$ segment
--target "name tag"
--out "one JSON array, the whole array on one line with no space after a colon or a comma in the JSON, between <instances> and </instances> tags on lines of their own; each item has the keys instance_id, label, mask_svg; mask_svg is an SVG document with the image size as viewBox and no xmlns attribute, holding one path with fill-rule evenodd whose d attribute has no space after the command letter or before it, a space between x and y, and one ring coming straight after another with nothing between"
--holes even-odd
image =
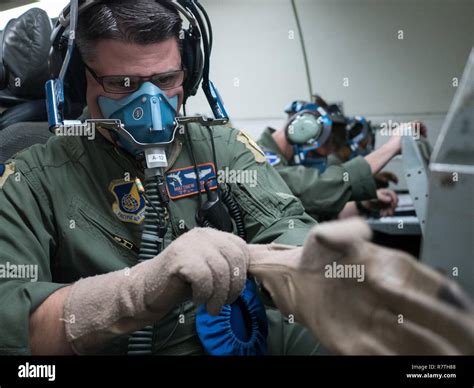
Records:
<instances>
[{"instance_id":1,"label":"name tag","mask_svg":"<svg viewBox=\"0 0 474 388\"><path fill-rule=\"evenodd\" d=\"M172 199L177 199L198 194L200 192L205 192L204 184L207 182L209 189L213 190L217 189L217 179L214 163L205 163L197 166L199 177L199 188L198 185L198 179L196 175L196 170L194 166L185 167L169 171L166 174L166 185L169 197Z\"/></svg>"}]
</instances>

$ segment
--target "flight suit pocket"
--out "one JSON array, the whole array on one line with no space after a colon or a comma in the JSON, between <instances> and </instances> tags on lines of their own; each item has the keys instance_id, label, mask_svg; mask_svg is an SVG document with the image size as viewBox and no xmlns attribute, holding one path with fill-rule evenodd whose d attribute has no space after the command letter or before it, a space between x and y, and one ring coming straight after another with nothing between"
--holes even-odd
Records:
<instances>
[{"instance_id":1,"label":"flight suit pocket","mask_svg":"<svg viewBox=\"0 0 474 388\"><path fill-rule=\"evenodd\" d=\"M286 217L299 216L304 213L304 209L300 201L294 196L285 192L271 191L271 184L259 181L258 185L251 187L247 185L237 183L231 186L232 191L241 207L249 216L253 218L265 227L269 227L279 219Z\"/></svg>"},{"instance_id":2,"label":"flight suit pocket","mask_svg":"<svg viewBox=\"0 0 474 388\"><path fill-rule=\"evenodd\" d=\"M112 261L114 257L118 260L116 264L118 268L122 268L123 264L128 265L135 265L137 262L137 255L139 250L128 231L122 225L115 223L92 206L78 197L73 197L70 205L68 214L69 220L74 222L74 229L78 229L77 231L71 230L72 234L81 234L80 238L86 240L81 242L81 249L92 254L103 256L107 255L112 256L106 259ZM114 263L109 263L114 267Z\"/></svg>"}]
</instances>

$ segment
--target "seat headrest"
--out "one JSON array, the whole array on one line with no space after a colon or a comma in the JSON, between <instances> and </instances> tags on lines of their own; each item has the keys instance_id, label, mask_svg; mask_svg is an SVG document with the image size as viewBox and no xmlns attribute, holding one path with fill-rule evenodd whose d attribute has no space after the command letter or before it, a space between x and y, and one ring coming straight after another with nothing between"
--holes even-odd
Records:
<instances>
[{"instance_id":1,"label":"seat headrest","mask_svg":"<svg viewBox=\"0 0 474 388\"><path fill-rule=\"evenodd\" d=\"M52 29L52 21L44 10L37 8L32 8L17 18L9 21L3 32L0 48L0 58L3 58L3 64L7 78L7 88L14 96L29 99L35 99L44 98L44 85L49 77L48 66L48 58L51 45L50 40Z\"/></svg>"},{"instance_id":2,"label":"seat headrest","mask_svg":"<svg viewBox=\"0 0 474 388\"><path fill-rule=\"evenodd\" d=\"M0 163L4 163L18 152L35 144L44 144L53 135L49 130L49 124L46 122L19 122L8 127L0 131Z\"/></svg>"}]
</instances>

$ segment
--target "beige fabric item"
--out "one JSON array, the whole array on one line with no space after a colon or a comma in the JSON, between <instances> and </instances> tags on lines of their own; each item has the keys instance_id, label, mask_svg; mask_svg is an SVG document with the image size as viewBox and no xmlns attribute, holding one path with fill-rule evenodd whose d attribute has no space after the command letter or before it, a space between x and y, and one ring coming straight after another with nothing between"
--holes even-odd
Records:
<instances>
[{"instance_id":1,"label":"beige fabric item","mask_svg":"<svg viewBox=\"0 0 474 388\"><path fill-rule=\"evenodd\" d=\"M250 245L251 259L249 272L257 277L270 294L274 302L285 315L293 315L295 319L310 329L330 352L337 354L474 354L474 316L472 303L456 284L403 252L378 246L366 241L371 235L370 229L360 218L332 222L316 226L308 236L304 246L299 248L277 245Z\"/></svg>"},{"instance_id":2,"label":"beige fabric item","mask_svg":"<svg viewBox=\"0 0 474 388\"><path fill-rule=\"evenodd\" d=\"M234 235L207 228L196 228L178 238L156 258L124 270L82 279L73 284L64 307L66 336L77 354L93 353L115 337L134 331L160 319L179 303L190 298L197 304L206 303L210 314L217 314L224 303L233 303L243 288L247 271L256 276L270 293L275 303L285 315L292 315L315 334L329 351L336 354L474 354L474 316L472 303L454 283L402 252L377 246L366 241L370 236L370 230L361 219L352 219L323 224L314 228L308 236L305 246L297 248L279 245L246 245L244 241Z\"/></svg>"},{"instance_id":3,"label":"beige fabric item","mask_svg":"<svg viewBox=\"0 0 474 388\"><path fill-rule=\"evenodd\" d=\"M245 241L234 235L207 228L196 228L181 236L154 259L138 264L132 268L82 279L73 284L66 301L64 310L66 336L76 354L92 353L102 347L114 337L131 332L159 320L175 306L191 297L196 304L206 303L208 312L217 315L224 304L233 302L239 295L244 285L249 262L249 253Z\"/></svg>"}]
</instances>

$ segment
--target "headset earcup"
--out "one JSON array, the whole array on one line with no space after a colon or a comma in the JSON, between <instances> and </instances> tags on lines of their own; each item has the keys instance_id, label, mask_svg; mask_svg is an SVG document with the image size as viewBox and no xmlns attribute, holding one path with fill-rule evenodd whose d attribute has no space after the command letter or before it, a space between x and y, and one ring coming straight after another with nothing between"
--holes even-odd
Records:
<instances>
[{"instance_id":1,"label":"headset earcup","mask_svg":"<svg viewBox=\"0 0 474 388\"><path fill-rule=\"evenodd\" d=\"M203 76L204 60L203 54L201 50L200 43L200 39L194 46L195 50L194 51L194 55L195 71L196 77L194 83L194 88L193 88L195 91L193 95L196 94L197 90L198 89Z\"/></svg>"},{"instance_id":2,"label":"headset earcup","mask_svg":"<svg viewBox=\"0 0 474 388\"><path fill-rule=\"evenodd\" d=\"M74 49L64 82L65 94L65 103L64 114L67 119L75 119L78 117L69 117L69 115L74 113L78 104L85 108L86 102L86 93L87 85L85 73L85 67L80 53L76 45Z\"/></svg>"},{"instance_id":3,"label":"headset earcup","mask_svg":"<svg viewBox=\"0 0 474 388\"><path fill-rule=\"evenodd\" d=\"M190 85L192 82L192 78L194 66L193 56L190 53L190 45L187 36L182 40L182 45L181 49L182 51L181 55L182 59L182 66L186 71L186 78L183 84L184 92L186 98L190 95Z\"/></svg>"},{"instance_id":4,"label":"headset earcup","mask_svg":"<svg viewBox=\"0 0 474 388\"><path fill-rule=\"evenodd\" d=\"M64 115L66 119L76 119L77 106L85 107L86 103L86 88L85 67L78 49L76 45L74 49L64 81L65 99ZM49 56L49 65L50 75L52 79L58 78L66 54L68 42L67 34L62 30L58 32L62 35L55 38Z\"/></svg>"},{"instance_id":5,"label":"headset earcup","mask_svg":"<svg viewBox=\"0 0 474 388\"><path fill-rule=\"evenodd\" d=\"M195 35L191 30L184 30L184 38L182 42L182 55L183 67L186 69L187 75L184 86L185 101L188 97L196 95L202 77L203 69L203 56L200 45L200 38Z\"/></svg>"},{"instance_id":6,"label":"headset earcup","mask_svg":"<svg viewBox=\"0 0 474 388\"><path fill-rule=\"evenodd\" d=\"M303 111L291 117L286 127L286 136L288 140L291 144L295 144L302 145L307 143L312 140L319 142L319 140L323 132L322 126L316 115L312 112L305 112Z\"/></svg>"}]
</instances>

